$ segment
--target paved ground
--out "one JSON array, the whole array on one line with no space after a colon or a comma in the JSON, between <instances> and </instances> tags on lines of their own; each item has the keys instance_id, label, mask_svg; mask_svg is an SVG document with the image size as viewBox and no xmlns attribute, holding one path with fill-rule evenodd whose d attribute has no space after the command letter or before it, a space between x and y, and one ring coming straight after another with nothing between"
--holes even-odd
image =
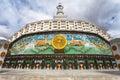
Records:
<instances>
[{"instance_id":1,"label":"paved ground","mask_svg":"<svg viewBox=\"0 0 120 80\"><path fill-rule=\"evenodd\" d=\"M120 80L120 71L118 70L101 70L103 71L99 70L28 70L30 69L22 70L18 70L6 69L2 70L4 69L0 70L0 80Z\"/></svg>"}]
</instances>

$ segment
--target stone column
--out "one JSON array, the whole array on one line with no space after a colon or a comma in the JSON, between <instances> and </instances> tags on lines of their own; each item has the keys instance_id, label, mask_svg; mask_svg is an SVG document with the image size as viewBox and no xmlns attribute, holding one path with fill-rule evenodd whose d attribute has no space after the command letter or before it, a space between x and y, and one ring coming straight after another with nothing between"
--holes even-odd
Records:
<instances>
[{"instance_id":1,"label":"stone column","mask_svg":"<svg viewBox=\"0 0 120 80\"><path fill-rule=\"evenodd\" d=\"M105 60L103 58L103 65L105 69L107 69Z\"/></svg>"},{"instance_id":2,"label":"stone column","mask_svg":"<svg viewBox=\"0 0 120 80\"><path fill-rule=\"evenodd\" d=\"M63 68L66 69L66 59L63 59Z\"/></svg>"},{"instance_id":3,"label":"stone column","mask_svg":"<svg viewBox=\"0 0 120 80\"><path fill-rule=\"evenodd\" d=\"M55 69L55 59L51 60L53 61L52 65L52 69Z\"/></svg>"},{"instance_id":4,"label":"stone column","mask_svg":"<svg viewBox=\"0 0 120 80\"><path fill-rule=\"evenodd\" d=\"M110 61L110 66L113 70L113 65L112 60L108 60Z\"/></svg>"},{"instance_id":5,"label":"stone column","mask_svg":"<svg viewBox=\"0 0 120 80\"><path fill-rule=\"evenodd\" d=\"M45 63L44 65L44 60L43 58L41 65L41 69L44 69Z\"/></svg>"},{"instance_id":6,"label":"stone column","mask_svg":"<svg viewBox=\"0 0 120 80\"><path fill-rule=\"evenodd\" d=\"M98 69L98 64L96 58L94 61L96 69Z\"/></svg>"},{"instance_id":7,"label":"stone column","mask_svg":"<svg viewBox=\"0 0 120 80\"><path fill-rule=\"evenodd\" d=\"M78 65L77 60L76 58L74 63L75 69L78 69Z\"/></svg>"},{"instance_id":8,"label":"stone column","mask_svg":"<svg viewBox=\"0 0 120 80\"><path fill-rule=\"evenodd\" d=\"M89 68L88 60L86 58L85 63L86 69L90 69Z\"/></svg>"}]
</instances>

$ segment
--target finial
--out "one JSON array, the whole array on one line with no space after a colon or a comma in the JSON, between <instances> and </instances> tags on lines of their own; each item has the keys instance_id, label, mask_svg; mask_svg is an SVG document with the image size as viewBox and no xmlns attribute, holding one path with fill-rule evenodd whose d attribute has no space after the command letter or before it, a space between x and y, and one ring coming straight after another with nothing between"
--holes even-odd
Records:
<instances>
[{"instance_id":1,"label":"finial","mask_svg":"<svg viewBox=\"0 0 120 80\"><path fill-rule=\"evenodd\" d=\"M64 7L63 7L61 3L60 2L56 8L57 8L57 14L55 15L63 16L64 15L63 10Z\"/></svg>"},{"instance_id":2,"label":"finial","mask_svg":"<svg viewBox=\"0 0 120 80\"><path fill-rule=\"evenodd\" d=\"M60 2L57 7L55 8L57 8L57 12L55 16L54 15L54 19L60 19L58 20L63 19L67 19L67 16L64 15L63 8L64 8Z\"/></svg>"}]
</instances>

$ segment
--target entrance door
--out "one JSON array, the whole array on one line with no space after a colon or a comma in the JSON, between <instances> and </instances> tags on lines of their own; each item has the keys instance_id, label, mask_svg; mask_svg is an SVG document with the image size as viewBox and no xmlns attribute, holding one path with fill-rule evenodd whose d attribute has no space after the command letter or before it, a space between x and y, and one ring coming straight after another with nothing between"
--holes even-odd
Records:
<instances>
[{"instance_id":1,"label":"entrance door","mask_svg":"<svg viewBox=\"0 0 120 80\"><path fill-rule=\"evenodd\" d=\"M106 65L107 69L111 69L111 67L110 63L107 63L107 67Z\"/></svg>"},{"instance_id":2,"label":"entrance door","mask_svg":"<svg viewBox=\"0 0 120 80\"><path fill-rule=\"evenodd\" d=\"M89 66L91 70L95 69L95 67L94 63L90 63Z\"/></svg>"},{"instance_id":3,"label":"entrance door","mask_svg":"<svg viewBox=\"0 0 120 80\"><path fill-rule=\"evenodd\" d=\"M66 62L67 66L66 64L67 67L66 68L71 70L72 69L76 68L75 67L74 65L75 61L72 59L67 59Z\"/></svg>"},{"instance_id":4,"label":"entrance door","mask_svg":"<svg viewBox=\"0 0 120 80\"><path fill-rule=\"evenodd\" d=\"M39 69L40 68L40 64L38 63L35 64L35 69Z\"/></svg>"},{"instance_id":5,"label":"entrance door","mask_svg":"<svg viewBox=\"0 0 120 80\"><path fill-rule=\"evenodd\" d=\"M49 70L51 66L50 63L46 63L46 69Z\"/></svg>"},{"instance_id":6,"label":"entrance door","mask_svg":"<svg viewBox=\"0 0 120 80\"><path fill-rule=\"evenodd\" d=\"M84 64L82 63L79 64L79 69L82 70L84 69Z\"/></svg>"},{"instance_id":7,"label":"entrance door","mask_svg":"<svg viewBox=\"0 0 120 80\"><path fill-rule=\"evenodd\" d=\"M45 68L49 70L51 67L52 69L52 65L53 61L49 59L48 60L44 60Z\"/></svg>"},{"instance_id":8,"label":"entrance door","mask_svg":"<svg viewBox=\"0 0 120 80\"><path fill-rule=\"evenodd\" d=\"M61 63L57 63L57 69L60 70L62 69L62 64Z\"/></svg>"},{"instance_id":9,"label":"entrance door","mask_svg":"<svg viewBox=\"0 0 120 80\"><path fill-rule=\"evenodd\" d=\"M98 66L101 71L103 68L103 63L99 63L98 65L100 66Z\"/></svg>"},{"instance_id":10,"label":"entrance door","mask_svg":"<svg viewBox=\"0 0 120 80\"><path fill-rule=\"evenodd\" d=\"M16 67L14 63L12 63L11 66L11 68L15 68Z\"/></svg>"},{"instance_id":11,"label":"entrance door","mask_svg":"<svg viewBox=\"0 0 120 80\"><path fill-rule=\"evenodd\" d=\"M18 63L17 66L17 68L20 68L18 69L22 68L22 64L20 63Z\"/></svg>"},{"instance_id":12,"label":"entrance door","mask_svg":"<svg viewBox=\"0 0 120 80\"><path fill-rule=\"evenodd\" d=\"M73 69L73 63L68 63L68 69L71 70Z\"/></svg>"}]
</instances>

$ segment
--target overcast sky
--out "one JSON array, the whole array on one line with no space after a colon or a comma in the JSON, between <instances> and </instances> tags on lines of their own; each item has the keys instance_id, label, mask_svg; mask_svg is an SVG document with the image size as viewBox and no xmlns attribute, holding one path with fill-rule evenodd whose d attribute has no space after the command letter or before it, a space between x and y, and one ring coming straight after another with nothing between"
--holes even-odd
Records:
<instances>
[{"instance_id":1,"label":"overcast sky","mask_svg":"<svg viewBox=\"0 0 120 80\"><path fill-rule=\"evenodd\" d=\"M56 13L56 6L57 6L60 1L64 7L64 11L65 15L67 15L69 19L74 19L88 21L101 27L105 28L110 35L112 36L119 35L120 33L120 0L0 0L0 36L2 36L8 38L10 37L16 32L20 29L26 24L32 22L47 19L52 19L53 17Z\"/></svg>"}]
</instances>

